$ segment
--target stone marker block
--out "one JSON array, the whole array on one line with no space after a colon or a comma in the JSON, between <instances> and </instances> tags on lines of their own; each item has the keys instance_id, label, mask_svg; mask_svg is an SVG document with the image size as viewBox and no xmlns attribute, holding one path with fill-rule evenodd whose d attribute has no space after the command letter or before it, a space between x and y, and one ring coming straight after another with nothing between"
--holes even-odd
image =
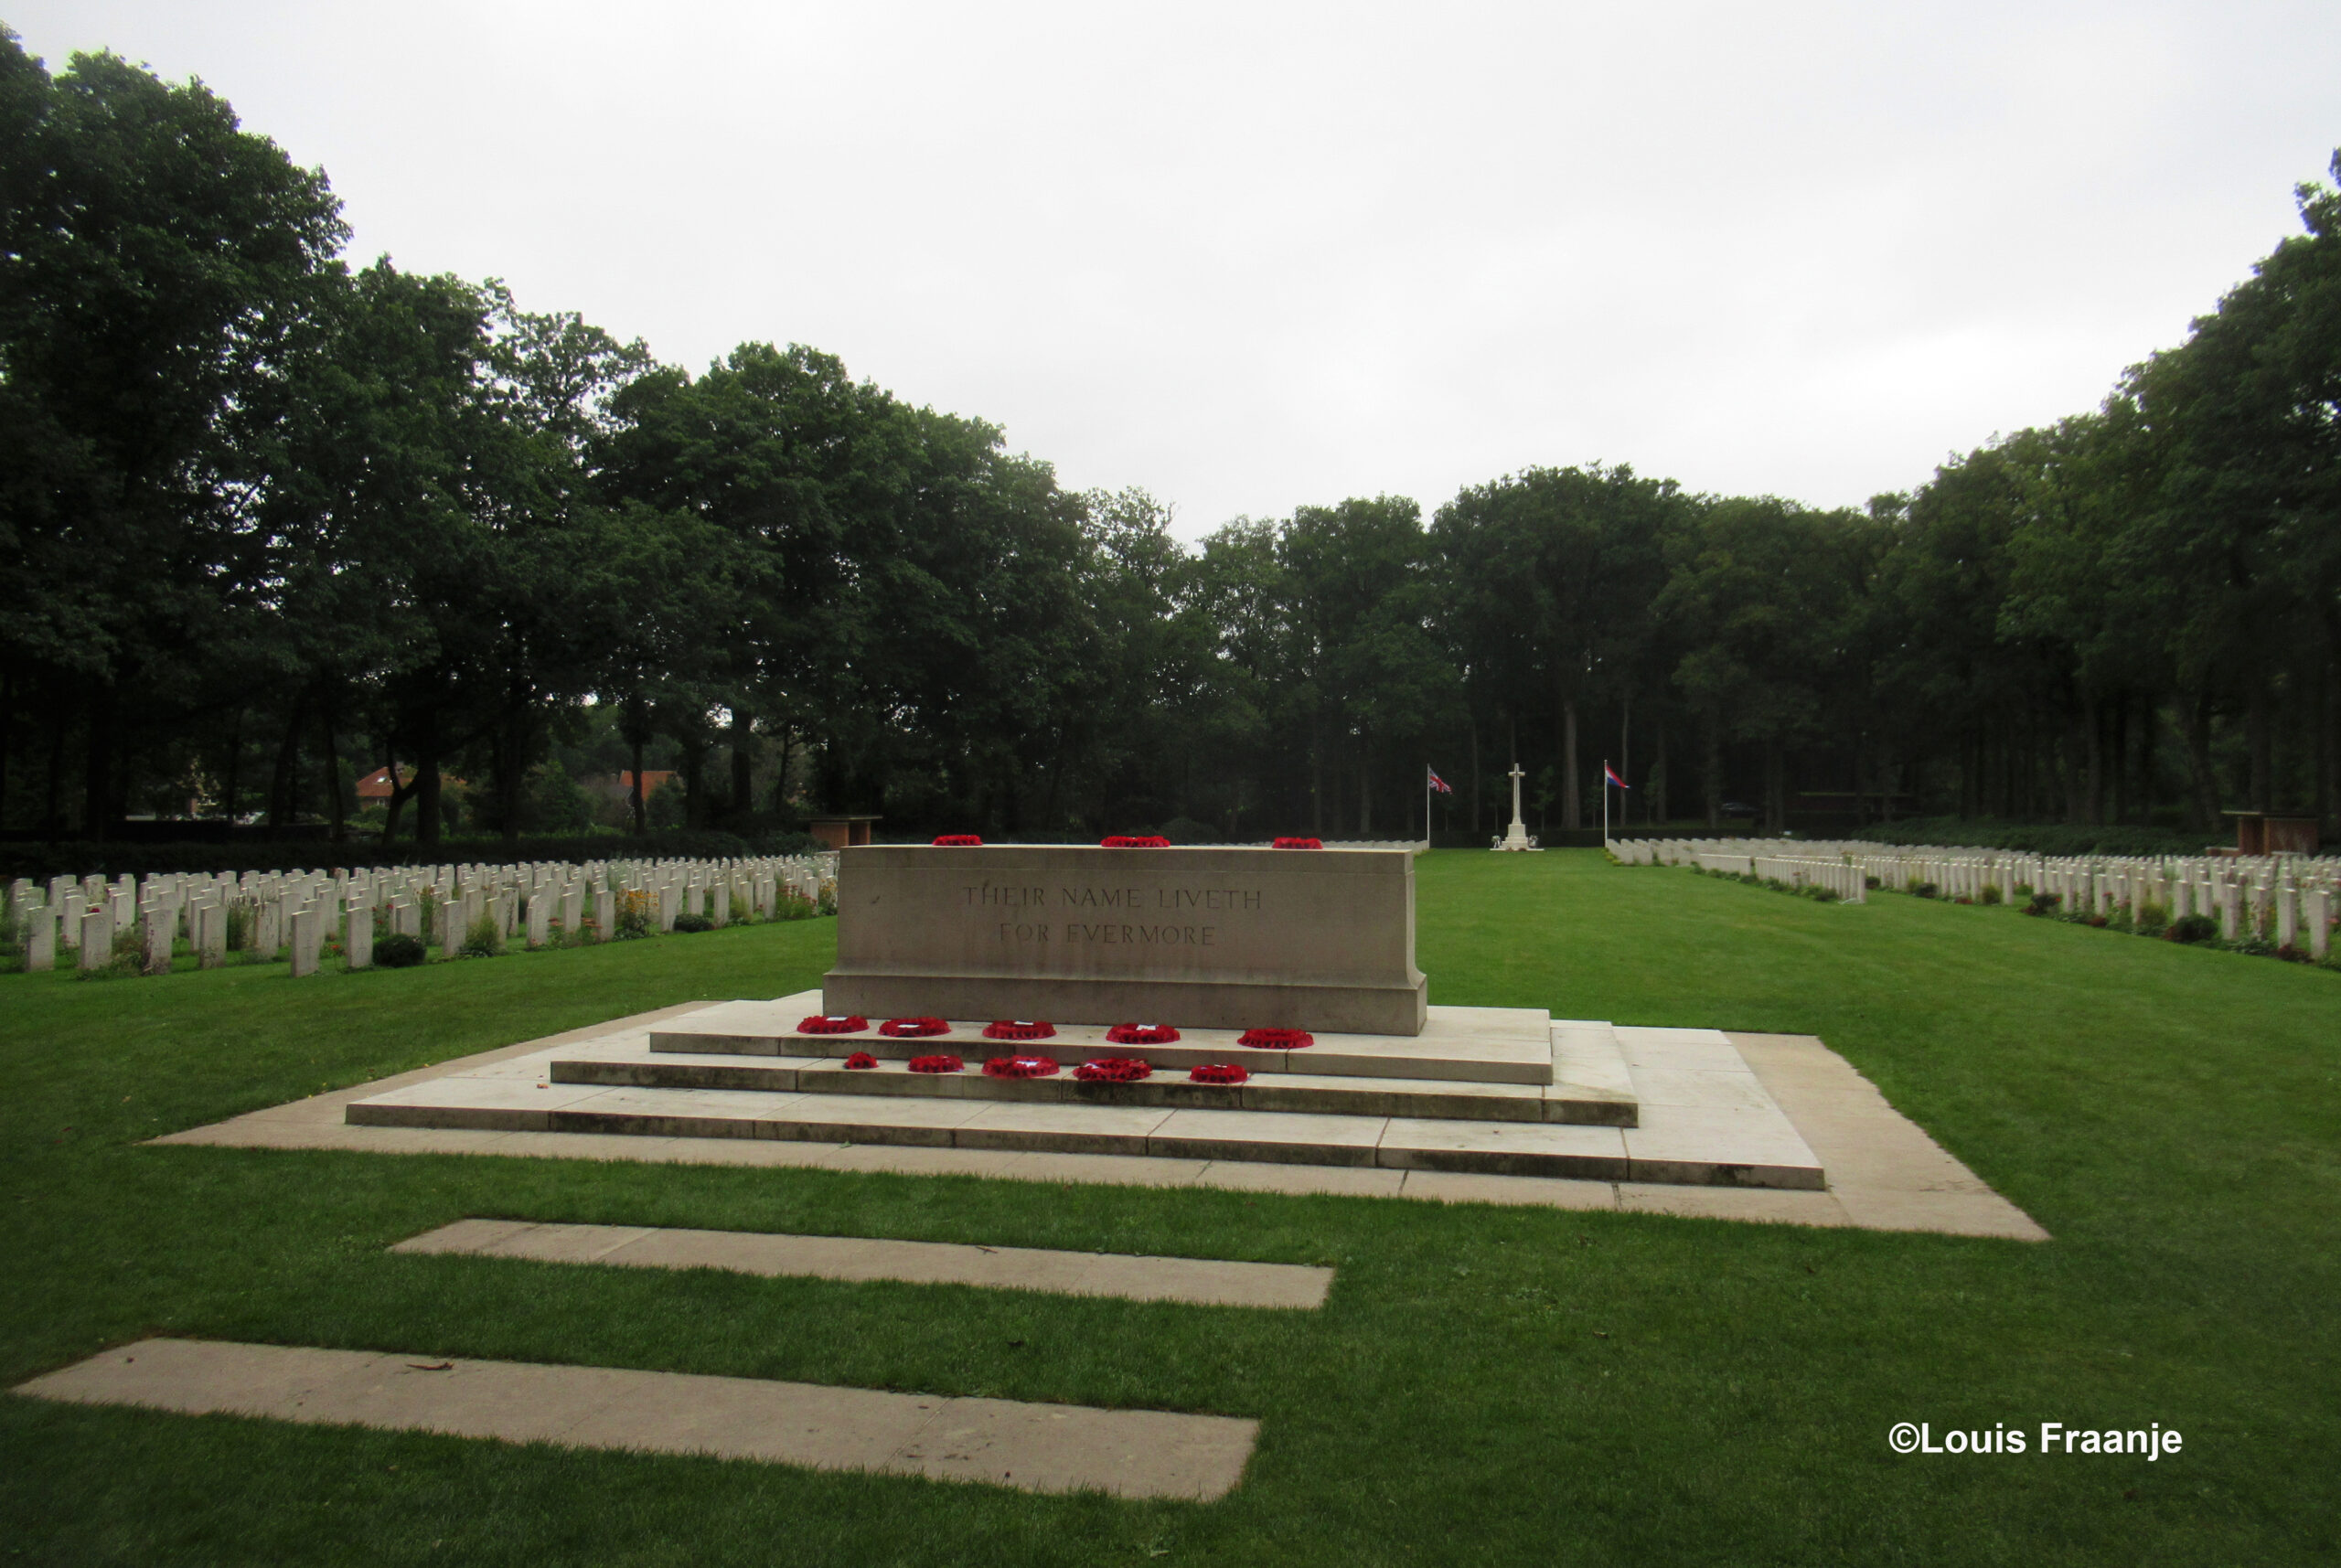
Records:
<instances>
[{"instance_id":1,"label":"stone marker block","mask_svg":"<svg viewBox=\"0 0 2341 1568\"><path fill-rule=\"evenodd\" d=\"M832 1012L923 1014L960 1019L1031 1018L1084 1024L1159 1020L1192 1028L1292 1027L1314 1030L1415 1036L1425 1027L1427 982L1414 962L1414 862L1408 848L1279 851L1245 848L1114 849L1075 846L1004 846L970 848L864 845L839 854L838 964L824 978L824 1006Z\"/></svg>"},{"instance_id":2,"label":"stone marker block","mask_svg":"<svg viewBox=\"0 0 2341 1568\"><path fill-rule=\"evenodd\" d=\"M27 971L49 971L54 969L58 924L55 911L47 905L37 905L23 911L20 916L20 929L24 933L26 959L25 966Z\"/></svg>"},{"instance_id":3,"label":"stone marker block","mask_svg":"<svg viewBox=\"0 0 2341 1568\"><path fill-rule=\"evenodd\" d=\"M295 912L289 921L289 953L291 974L294 978L316 974L321 940L322 912L316 906L306 906Z\"/></svg>"},{"instance_id":4,"label":"stone marker block","mask_svg":"<svg viewBox=\"0 0 2341 1568\"><path fill-rule=\"evenodd\" d=\"M83 971L102 968L111 960L114 924L110 903L101 902L87 909L80 918L79 933L80 966Z\"/></svg>"},{"instance_id":5,"label":"stone marker block","mask_svg":"<svg viewBox=\"0 0 2341 1568\"><path fill-rule=\"evenodd\" d=\"M346 967L353 972L372 967L375 930L375 917L372 909L353 907L347 915L347 927L344 944Z\"/></svg>"},{"instance_id":6,"label":"stone marker block","mask_svg":"<svg viewBox=\"0 0 2341 1568\"><path fill-rule=\"evenodd\" d=\"M143 972L148 975L162 975L170 973L176 923L176 910L166 904L148 908L142 916L143 956Z\"/></svg>"}]
</instances>

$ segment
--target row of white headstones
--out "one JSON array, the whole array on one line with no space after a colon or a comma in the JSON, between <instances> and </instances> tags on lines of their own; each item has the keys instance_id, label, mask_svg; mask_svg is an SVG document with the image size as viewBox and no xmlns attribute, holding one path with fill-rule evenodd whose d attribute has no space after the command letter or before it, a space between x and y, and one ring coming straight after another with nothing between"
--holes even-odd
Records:
<instances>
[{"instance_id":1,"label":"row of white headstones","mask_svg":"<svg viewBox=\"0 0 2341 1568\"><path fill-rule=\"evenodd\" d=\"M1626 864L1697 865L1710 871L1756 875L1794 885L1823 887L1848 902L1864 901L1868 878L1892 890L1930 883L1946 899L1983 900L1987 887L2013 903L2020 887L2056 896L2059 911L2110 918L2118 912L2135 921L2143 906L2156 905L2171 922L2197 913L2216 919L2225 941L2254 936L2325 959L2330 950L2334 918L2341 910L2341 859L2294 855L2175 857L2048 857L1992 848L1882 845L1855 841L1784 843L1779 839L1613 840L1611 850Z\"/></svg>"},{"instance_id":2,"label":"row of white headstones","mask_svg":"<svg viewBox=\"0 0 2341 1568\"><path fill-rule=\"evenodd\" d=\"M53 969L62 948L85 970L113 963L119 932L135 932L137 965L145 974L167 973L177 940L185 937L201 967L227 962L231 911L242 911L241 950L267 961L287 955L295 976L317 973L328 940L338 935L347 968L369 968L378 925L454 955L485 919L506 942L518 933L532 948L592 930L605 939L615 933L625 895L638 892L647 928L670 933L682 914L700 915L721 927L740 912L763 920L778 916L786 899L817 905L835 887L836 856L823 855L731 859L470 864L347 869L52 879L45 887L18 878L5 891L26 970Z\"/></svg>"}]
</instances>

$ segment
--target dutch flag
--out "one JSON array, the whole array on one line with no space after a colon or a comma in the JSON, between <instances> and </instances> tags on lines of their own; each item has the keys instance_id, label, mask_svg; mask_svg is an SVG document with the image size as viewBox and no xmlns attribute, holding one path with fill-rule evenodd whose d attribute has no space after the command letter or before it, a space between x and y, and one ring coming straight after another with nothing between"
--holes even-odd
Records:
<instances>
[{"instance_id":1,"label":"dutch flag","mask_svg":"<svg viewBox=\"0 0 2341 1568\"><path fill-rule=\"evenodd\" d=\"M1604 768L1605 776L1609 784L1621 789L1629 789L1632 787L1618 774L1615 769L1605 763Z\"/></svg>"}]
</instances>

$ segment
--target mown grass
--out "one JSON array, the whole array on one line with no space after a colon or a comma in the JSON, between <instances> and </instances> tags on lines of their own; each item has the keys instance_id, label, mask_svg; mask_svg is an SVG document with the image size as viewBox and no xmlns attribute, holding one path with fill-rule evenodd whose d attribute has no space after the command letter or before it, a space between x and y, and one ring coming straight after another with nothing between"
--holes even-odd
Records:
<instances>
[{"instance_id":1,"label":"mown grass","mask_svg":"<svg viewBox=\"0 0 2341 1568\"><path fill-rule=\"evenodd\" d=\"M1213 1506L1026 1496L982 1488L0 1400L0 1514L12 1560L63 1562L1663 1563L2270 1563L2328 1558L2336 1549L2335 1305L2341 1284L2341 976L1905 897L1836 908L1664 869L1611 869L1593 851L1513 858L1459 850L1420 862L1420 954L1437 1001L1547 1006L1565 1017L1821 1033L1933 1134L2056 1233L2050 1244L1485 1207L755 1169L139 1146L144 1137L446 1057L689 998L779 995L818 982L834 927L822 921L294 984L278 966L91 983L59 976L0 976L5 1246L0 1277L0 1380L13 1383L130 1338L158 1333L769 1376L869 1386L1258 1415L1262 1445L1243 1488ZM802 1231L1325 1263L1341 1270L1324 1311L1288 1315L978 1291L388 1255L389 1243L465 1215ZM2179 1428L2178 1457L1894 1456L1885 1434L1900 1421Z\"/></svg>"}]
</instances>

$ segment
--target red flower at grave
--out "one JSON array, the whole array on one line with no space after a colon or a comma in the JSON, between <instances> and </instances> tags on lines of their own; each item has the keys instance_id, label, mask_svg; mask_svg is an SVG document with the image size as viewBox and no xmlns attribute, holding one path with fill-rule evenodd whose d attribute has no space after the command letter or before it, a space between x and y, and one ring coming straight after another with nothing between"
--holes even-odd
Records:
<instances>
[{"instance_id":1,"label":"red flower at grave","mask_svg":"<svg viewBox=\"0 0 2341 1568\"><path fill-rule=\"evenodd\" d=\"M933 841L933 847L968 848L982 846L983 841L979 836L969 834L939 835Z\"/></svg>"},{"instance_id":2,"label":"red flower at grave","mask_svg":"<svg viewBox=\"0 0 2341 1568\"><path fill-rule=\"evenodd\" d=\"M1239 1084L1248 1082L1249 1071L1239 1063L1199 1064L1191 1070L1189 1076L1192 1083L1209 1084Z\"/></svg>"},{"instance_id":3,"label":"red flower at grave","mask_svg":"<svg viewBox=\"0 0 2341 1568\"><path fill-rule=\"evenodd\" d=\"M990 1058L982 1070L987 1076L1007 1079L1030 1079L1053 1075L1059 1072L1061 1066L1054 1060L1045 1057L1018 1055Z\"/></svg>"},{"instance_id":4,"label":"red flower at grave","mask_svg":"<svg viewBox=\"0 0 2341 1568\"><path fill-rule=\"evenodd\" d=\"M949 1033L950 1026L945 1019L932 1017L906 1017L888 1019L880 1026L878 1032L882 1036L893 1038L924 1038Z\"/></svg>"},{"instance_id":5,"label":"red flower at grave","mask_svg":"<svg viewBox=\"0 0 2341 1568\"><path fill-rule=\"evenodd\" d=\"M799 1022L796 1032L805 1035L832 1035L861 1032L869 1028L868 1019L859 1015L826 1016L817 1015L807 1017Z\"/></svg>"},{"instance_id":6,"label":"red flower at grave","mask_svg":"<svg viewBox=\"0 0 2341 1568\"><path fill-rule=\"evenodd\" d=\"M1162 848L1170 847L1168 839L1159 836L1117 836L1108 837L1101 840L1101 847L1112 848Z\"/></svg>"},{"instance_id":7,"label":"red flower at grave","mask_svg":"<svg viewBox=\"0 0 2341 1568\"><path fill-rule=\"evenodd\" d=\"M1313 1036L1306 1031L1294 1029L1270 1028L1248 1029L1239 1039L1238 1045L1251 1048L1278 1050L1304 1049L1314 1045Z\"/></svg>"},{"instance_id":8,"label":"red flower at grave","mask_svg":"<svg viewBox=\"0 0 2341 1568\"><path fill-rule=\"evenodd\" d=\"M1075 1069L1073 1075L1077 1081L1091 1082L1130 1083L1149 1077L1153 1070L1149 1063L1138 1058L1103 1058L1089 1060Z\"/></svg>"},{"instance_id":9,"label":"red flower at grave","mask_svg":"<svg viewBox=\"0 0 2341 1568\"><path fill-rule=\"evenodd\" d=\"M956 1073L964 1070L964 1062L958 1056L946 1054L915 1056L907 1062L908 1072L925 1073Z\"/></svg>"},{"instance_id":10,"label":"red flower at grave","mask_svg":"<svg viewBox=\"0 0 2341 1568\"><path fill-rule=\"evenodd\" d=\"M846 1059L843 1065L846 1070L871 1070L879 1066L876 1058L865 1051L856 1051Z\"/></svg>"},{"instance_id":11,"label":"red flower at grave","mask_svg":"<svg viewBox=\"0 0 2341 1568\"><path fill-rule=\"evenodd\" d=\"M1279 837L1273 841L1272 848L1278 849L1321 849L1323 846L1321 840L1316 837Z\"/></svg>"},{"instance_id":12,"label":"red flower at grave","mask_svg":"<svg viewBox=\"0 0 2341 1568\"><path fill-rule=\"evenodd\" d=\"M1030 1040L1052 1038L1055 1033L1053 1024L1044 1020L1008 1020L1002 1019L988 1024L982 1031L983 1038L998 1040Z\"/></svg>"},{"instance_id":13,"label":"red flower at grave","mask_svg":"<svg viewBox=\"0 0 2341 1568\"><path fill-rule=\"evenodd\" d=\"M1106 1038L1108 1043L1122 1044L1154 1045L1176 1043L1181 1037L1174 1027L1153 1024L1125 1023L1114 1026L1108 1029Z\"/></svg>"}]
</instances>

